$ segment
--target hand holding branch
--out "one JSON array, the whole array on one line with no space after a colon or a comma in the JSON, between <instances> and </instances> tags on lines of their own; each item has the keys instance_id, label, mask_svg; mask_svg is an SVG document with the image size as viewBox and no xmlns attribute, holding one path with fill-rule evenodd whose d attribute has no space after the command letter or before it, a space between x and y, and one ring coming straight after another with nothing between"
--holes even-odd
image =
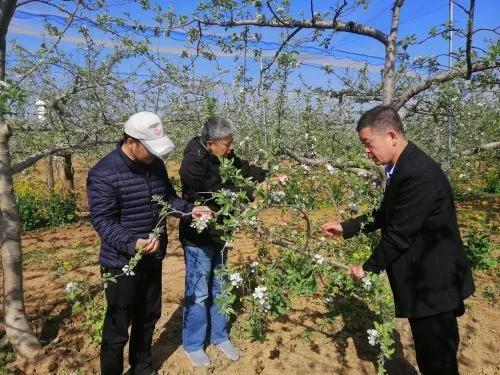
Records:
<instances>
[{"instance_id":1,"label":"hand holding branch","mask_svg":"<svg viewBox=\"0 0 500 375\"><path fill-rule=\"evenodd\" d=\"M214 212L207 206L195 206L192 211L190 215L194 218L198 218L206 216L212 217L214 216Z\"/></svg>"},{"instance_id":2,"label":"hand holding branch","mask_svg":"<svg viewBox=\"0 0 500 375\"><path fill-rule=\"evenodd\" d=\"M362 281L364 278L366 276L361 264L356 264L358 265L354 265L349 268L348 273L351 278L357 281Z\"/></svg>"},{"instance_id":3,"label":"hand holding branch","mask_svg":"<svg viewBox=\"0 0 500 375\"><path fill-rule=\"evenodd\" d=\"M136 251L139 251L144 254L151 254L157 251L160 243L159 238L155 237L150 237L149 239L145 239L139 238L136 243Z\"/></svg>"},{"instance_id":4,"label":"hand holding branch","mask_svg":"<svg viewBox=\"0 0 500 375\"><path fill-rule=\"evenodd\" d=\"M343 229L339 221L335 221L333 222L329 222L322 225L322 229L325 236L330 237L337 237L342 235L343 233Z\"/></svg>"}]
</instances>

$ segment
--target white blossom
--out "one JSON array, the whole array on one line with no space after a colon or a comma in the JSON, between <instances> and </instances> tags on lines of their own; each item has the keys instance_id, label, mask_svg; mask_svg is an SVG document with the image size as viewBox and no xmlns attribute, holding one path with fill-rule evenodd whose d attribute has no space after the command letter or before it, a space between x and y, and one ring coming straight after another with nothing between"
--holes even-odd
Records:
<instances>
[{"instance_id":1,"label":"white blossom","mask_svg":"<svg viewBox=\"0 0 500 375\"><path fill-rule=\"evenodd\" d=\"M194 228L200 233L209 225L211 218L209 215L203 215L200 217L194 217L191 224L189 225L193 228Z\"/></svg>"},{"instance_id":2,"label":"white blossom","mask_svg":"<svg viewBox=\"0 0 500 375\"><path fill-rule=\"evenodd\" d=\"M237 194L234 192L230 190L226 189L221 189L222 194L226 197L231 199L236 198Z\"/></svg>"},{"instance_id":3,"label":"white blossom","mask_svg":"<svg viewBox=\"0 0 500 375\"><path fill-rule=\"evenodd\" d=\"M128 264L126 265L122 268L123 273L127 276L134 276L135 274Z\"/></svg>"},{"instance_id":4,"label":"white blossom","mask_svg":"<svg viewBox=\"0 0 500 375\"><path fill-rule=\"evenodd\" d=\"M335 297L333 293L329 294L325 297L325 302L328 304L330 304L334 302L334 299Z\"/></svg>"},{"instance_id":5,"label":"white blossom","mask_svg":"<svg viewBox=\"0 0 500 375\"><path fill-rule=\"evenodd\" d=\"M354 213L358 212L360 208L359 209L359 205L352 203L350 203L349 205L348 203L347 210L352 212Z\"/></svg>"},{"instance_id":6,"label":"white blossom","mask_svg":"<svg viewBox=\"0 0 500 375\"><path fill-rule=\"evenodd\" d=\"M369 291L372 287L372 283L370 279L370 278L365 276L362 280L363 287L367 290Z\"/></svg>"},{"instance_id":7,"label":"white blossom","mask_svg":"<svg viewBox=\"0 0 500 375\"><path fill-rule=\"evenodd\" d=\"M266 297L265 294L267 290L267 287L265 286L258 286L254 289L254 293L252 295L254 299L262 299Z\"/></svg>"},{"instance_id":8,"label":"white blossom","mask_svg":"<svg viewBox=\"0 0 500 375\"><path fill-rule=\"evenodd\" d=\"M310 166L303 164L301 164L301 166L306 172L310 172L311 170Z\"/></svg>"},{"instance_id":9,"label":"white blossom","mask_svg":"<svg viewBox=\"0 0 500 375\"><path fill-rule=\"evenodd\" d=\"M368 340L370 345L375 346L377 341L378 335L378 334L377 330L373 329L369 329L367 330L368 336Z\"/></svg>"},{"instance_id":10,"label":"white blossom","mask_svg":"<svg viewBox=\"0 0 500 375\"><path fill-rule=\"evenodd\" d=\"M326 164L325 167L330 174L334 175L335 173L335 168L330 164Z\"/></svg>"},{"instance_id":11,"label":"white blossom","mask_svg":"<svg viewBox=\"0 0 500 375\"><path fill-rule=\"evenodd\" d=\"M250 264L250 272L251 274L255 274L258 266L259 266L259 262L255 261Z\"/></svg>"},{"instance_id":12,"label":"white blossom","mask_svg":"<svg viewBox=\"0 0 500 375\"><path fill-rule=\"evenodd\" d=\"M229 279L234 287L238 287L242 285L243 281L242 277L241 277L240 273L236 272L229 275Z\"/></svg>"},{"instance_id":13,"label":"white blossom","mask_svg":"<svg viewBox=\"0 0 500 375\"><path fill-rule=\"evenodd\" d=\"M318 254L314 254L313 257L314 261L319 265L323 264L324 260L324 257L322 255Z\"/></svg>"},{"instance_id":14,"label":"white blossom","mask_svg":"<svg viewBox=\"0 0 500 375\"><path fill-rule=\"evenodd\" d=\"M247 136L239 143L239 146L242 146L243 145L251 139L249 138L251 137ZM243 93L244 91L243 87L240 91L240 93Z\"/></svg>"},{"instance_id":15,"label":"white blossom","mask_svg":"<svg viewBox=\"0 0 500 375\"><path fill-rule=\"evenodd\" d=\"M425 62L425 58L422 56L417 56L414 60L414 64L418 66L422 66Z\"/></svg>"},{"instance_id":16,"label":"white blossom","mask_svg":"<svg viewBox=\"0 0 500 375\"><path fill-rule=\"evenodd\" d=\"M322 68L328 73L332 72L333 70L333 66L330 64L323 64Z\"/></svg>"},{"instance_id":17,"label":"white blossom","mask_svg":"<svg viewBox=\"0 0 500 375\"><path fill-rule=\"evenodd\" d=\"M246 222L247 224L252 227L256 227L258 223L257 221L257 217L255 216L253 216L246 220Z\"/></svg>"},{"instance_id":18,"label":"white blossom","mask_svg":"<svg viewBox=\"0 0 500 375\"><path fill-rule=\"evenodd\" d=\"M288 178L289 177L285 175L281 175L277 177L277 179L281 184L285 185L286 182Z\"/></svg>"},{"instance_id":19,"label":"white blossom","mask_svg":"<svg viewBox=\"0 0 500 375\"><path fill-rule=\"evenodd\" d=\"M270 305L267 299L266 290L267 292L267 287L263 286L257 286L254 291L255 292L251 296L259 303L260 309L266 311L270 309Z\"/></svg>"},{"instance_id":20,"label":"white blossom","mask_svg":"<svg viewBox=\"0 0 500 375\"><path fill-rule=\"evenodd\" d=\"M275 191L271 192L271 201L275 202L273 203L278 203L282 201L282 199L285 197L286 193L280 190L279 191Z\"/></svg>"},{"instance_id":21,"label":"white blossom","mask_svg":"<svg viewBox=\"0 0 500 375\"><path fill-rule=\"evenodd\" d=\"M77 290L77 286L75 282L70 282L66 284L65 291L66 294L69 294L76 290Z\"/></svg>"}]
</instances>

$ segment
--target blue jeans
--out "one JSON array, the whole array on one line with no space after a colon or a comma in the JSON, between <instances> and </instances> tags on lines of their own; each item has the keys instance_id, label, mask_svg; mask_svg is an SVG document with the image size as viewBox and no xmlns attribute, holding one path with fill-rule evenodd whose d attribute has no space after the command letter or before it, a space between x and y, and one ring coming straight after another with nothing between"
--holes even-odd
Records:
<instances>
[{"instance_id":1,"label":"blue jeans","mask_svg":"<svg viewBox=\"0 0 500 375\"><path fill-rule=\"evenodd\" d=\"M220 294L220 281L214 275L215 268L226 263L227 249L225 249L221 255L221 248L210 246L197 247L191 246L184 246L185 264L186 265L184 306L183 331L182 337L183 341L183 347L187 352L191 352L203 349L208 333L210 336L210 344L218 344L228 340L228 321L224 314L219 311L218 305L214 302L218 294Z\"/></svg>"}]
</instances>

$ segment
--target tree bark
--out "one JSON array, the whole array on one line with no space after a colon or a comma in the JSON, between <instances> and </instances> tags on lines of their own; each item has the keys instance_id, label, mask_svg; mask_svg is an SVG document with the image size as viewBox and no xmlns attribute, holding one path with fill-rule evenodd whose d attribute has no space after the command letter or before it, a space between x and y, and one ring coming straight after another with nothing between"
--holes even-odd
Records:
<instances>
[{"instance_id":1,"label":"tree bark","mask_svg":"<svg viewBox=\"0 0 500 375\"><path fill-rule=\"evenodd\" d=\"M20 220L16 207L13 191L13 182L10 167L11 163L9 149L9 139L11 135L11 130L4 122L4 114L0 112L0 240L3 274L3 308L6 333L17 354L27 360L36 360L40 354L41 345L31 328L26 318L23 294L22 258ZM6 43L6 37L8 28L16 7L17 0L1 0L0 5L0 80L5 81Z\"/></svg>"},{"instance_id":2,"label":"tree bark","mask_svg":"<svg viewBox=\"0 0 500 375\"><path fill-rule=\"evenodd\" d=\"M30 155L21 161L11 166L10 170L12 175L14 175L33 165L38 161L47 156L50 156L56 154L60 154L65 151L70 150L82 150L101 145L114 144L117 142L113 141L90 141L86 143L82 143L86 140L82 140L79 142L75 142L75 144L56 144L49 148L44 150L38 151Z\"/></svg>"},{"instance_id":3,"label":"tree bark","mask_svg":"<svg viewBox=\"0 0 500 375\"><path fill-rule=\"evenodd\" d=\"M396 0L393 5L392 12L391 30L387 40L385 61L384 66L383 91L383 105L392 105L394 94L394 83L395 67L396 49L397 33L399 25L400 15L400 10L405 0Z\"/></svg>"},{"instance_id":4,"label":"tree bark","mask_svg":"<svg viewBox=\"0 0 500 375\"><path fill-rule=\"evenodd\" d=\"M0 127L0 224L1 251L3 272L3 307L6 333L17 354L25 359L34 360L39 354L41 345L31 328L26 318L23 295L23 282L20 219L16 208L13 190L13 182L10 170L10 157L8 144L11 133L10 128L5 124Z\"/></svg>"},{"instance_id":5,"label":"tree bark","mask_svg":"<svg viewBox=\"0 0 500 375\"><path fill-rule=\"evenodd\" d=\"M53 156L51 155L46 158L46 172L47 182L47 186L52 192L54 189L54 177L53 160Z\"/></svg>"},{"instance_id":6,"label":"tree bark","mask_svg":"<svg viewBox=\"0 0 500 375\"><path fill-rule=\"evenodd\" d=\"M62 178L65 189L71 193L74 193L75 189L74 176L74 171L72 163L72 157L71 153L65 153L62 155L63 159L63 165Z\"/></svg>"},{"instance_id":7,"label":"tree bark","mask_svg":"<svg viewBox=\"0 0 500 375\"><path fill-rule=\"evenodd\" d=\"M324 166L329 163L336 169L345 170L349 171L361 177L368 178L375 181L379 182L383 181L385 174L382 167L382 173L378 167L370 168L362 168L358 167L353 163L340 160L330 160L326 158L320 157L315 159L307 158L301 156L297 153L292 150L284 148L280 152L281 154L286 155L297 161L302 164L315 167Z\"/></svg>"},{"instance_id":8,"label":"tree bark","mask_svg":"<svg viewBox=\"0 0 500 375\"><path fill-rule=\"evenodd\" d=\"M411 87L401 94L398 100L392 104L393 108L398 111L412 98L418 94L437 84L453 80L457 78L463 78L467 77L468 67L459 67L436 75L432 77L427 78ZM496 61L479 61L472 64L471 72L478 72L493 69L500 67L500 60Z\"/></svg>"},{"instance_id":9,"label":"tree bark","mask_svg":"<svg viewBox=\"0 0 500 375\"><path fill-rule=\"evenodd\" d=\"M323 30L333 30L336 32L346 32L370 37L375 39L385 45L387 42L387 35L383 32L377 29L367 25L360 24L353 22L342 22L338 21L334 22L317 20L314 22L306 20L287 20L283 23L271 21L262 21L255 19L232 21L218 21L207 19L194 18L196 21L204 25L211 26L218 26L226 28L245 26L252 26L272 28L297 28Z\"/></svg>"},{"instance_id":10,"label":"tree bark","mask_svg":"<svg viewBox=\"0 0 500 375\"><path fill-rule=\"evenodd\" d=\"M460 154L463 156L467 156L474 155L480 153L484 151L493 150L500 148L500 141L494 141L496 142L491 142L477 146L477 147L467 150L464 151Z\"/></svg>"}]
</instances>

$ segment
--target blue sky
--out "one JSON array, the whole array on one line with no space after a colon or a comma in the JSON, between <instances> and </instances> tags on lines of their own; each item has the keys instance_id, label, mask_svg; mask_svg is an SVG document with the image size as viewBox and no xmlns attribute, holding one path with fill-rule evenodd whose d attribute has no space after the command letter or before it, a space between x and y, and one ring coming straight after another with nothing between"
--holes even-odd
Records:
<instances>
[{"instance_id":1,"label":"blue sky","mask_svg":"<svg viewBox=\"0 0 500 375\"><path fill-rule=\"evenodd\" d=\"M321 86L325 84L325 78L322 72L313 66L320 67L324 64L330 64L338 71L344 71L347 67L355 69L367 62L371 71L376 75L383 64L384 50L382 44L369 38L345 33L339 33L334 36L332 45L334 50L322 53L319 45L309 44L310 50L300 54L299 59L303 64L291 78L290 88L301 86L298 76L298 72L311 84ZM410 34L415 34L419 37L424 37L431 27L448 22L448 0L408 0L402 9L399 36L403 37ZM42 40L43 30L43 18L40 14L56 14L52 8L35 3L20 7L14 17L8 38L15 39L21 44L32 49L37 48ZM386 0L371 1L367 12L360 9L344 17L343 21L354 21L367 24L387 32L390 22L392 1ZM498 27L499 0L477 0L476 5L475 28L493 28ZM180 63L178 55L184 49L183 34L175 34L170 38L163 38L156 40L152 47L171 59L175 63ZM440 38L435 38L420 46L413 46L409 51L412 58L422 55L440 55L448 52L448 42ZM124 0L110 1L112 14L119 16L124 12L130 12L139 17L145 24L154 24L151 15L141 11ZM265 55L272 56L280 41L279 31L267 29L253 30L263 33L263 39L266 43ZM162 5L172 7L176 12L190 15L199 1L161 1ZM76 29L70 29L61 43L62 48L77 55L81 51L77 45L79 37ZM232 72L224 79L230 83L232 74L241 63L235 63L233 56L221 55L218 61ZM217 73L214 63L199 58L195 71L209 75ZM298 16L302 7L308 13L307 1L292 1L292 13ZM257 79L259 63L248 58L247 65L250 75ZM93 30L94 38L111 47L112 42L110 37ZM487 34L477 33L474 40L474 46L485 47L484 38ZM464 25L464 13L455 5L455 20L460 25ZM334 2L329 1L315 1L315 10L320 11L325 9ZM130 61L119 68L123 74L135 70L134 61ZM219 35L236 31L214 28L210 30ZM454 38L455 49L464 45L464 39ZM303 30L296 37L307 35L311 31ZM446 64L448 58L442 57L441 63ZM462 0L461 3L468 7L468 2Z\"/></svg>"}]
</instances>

